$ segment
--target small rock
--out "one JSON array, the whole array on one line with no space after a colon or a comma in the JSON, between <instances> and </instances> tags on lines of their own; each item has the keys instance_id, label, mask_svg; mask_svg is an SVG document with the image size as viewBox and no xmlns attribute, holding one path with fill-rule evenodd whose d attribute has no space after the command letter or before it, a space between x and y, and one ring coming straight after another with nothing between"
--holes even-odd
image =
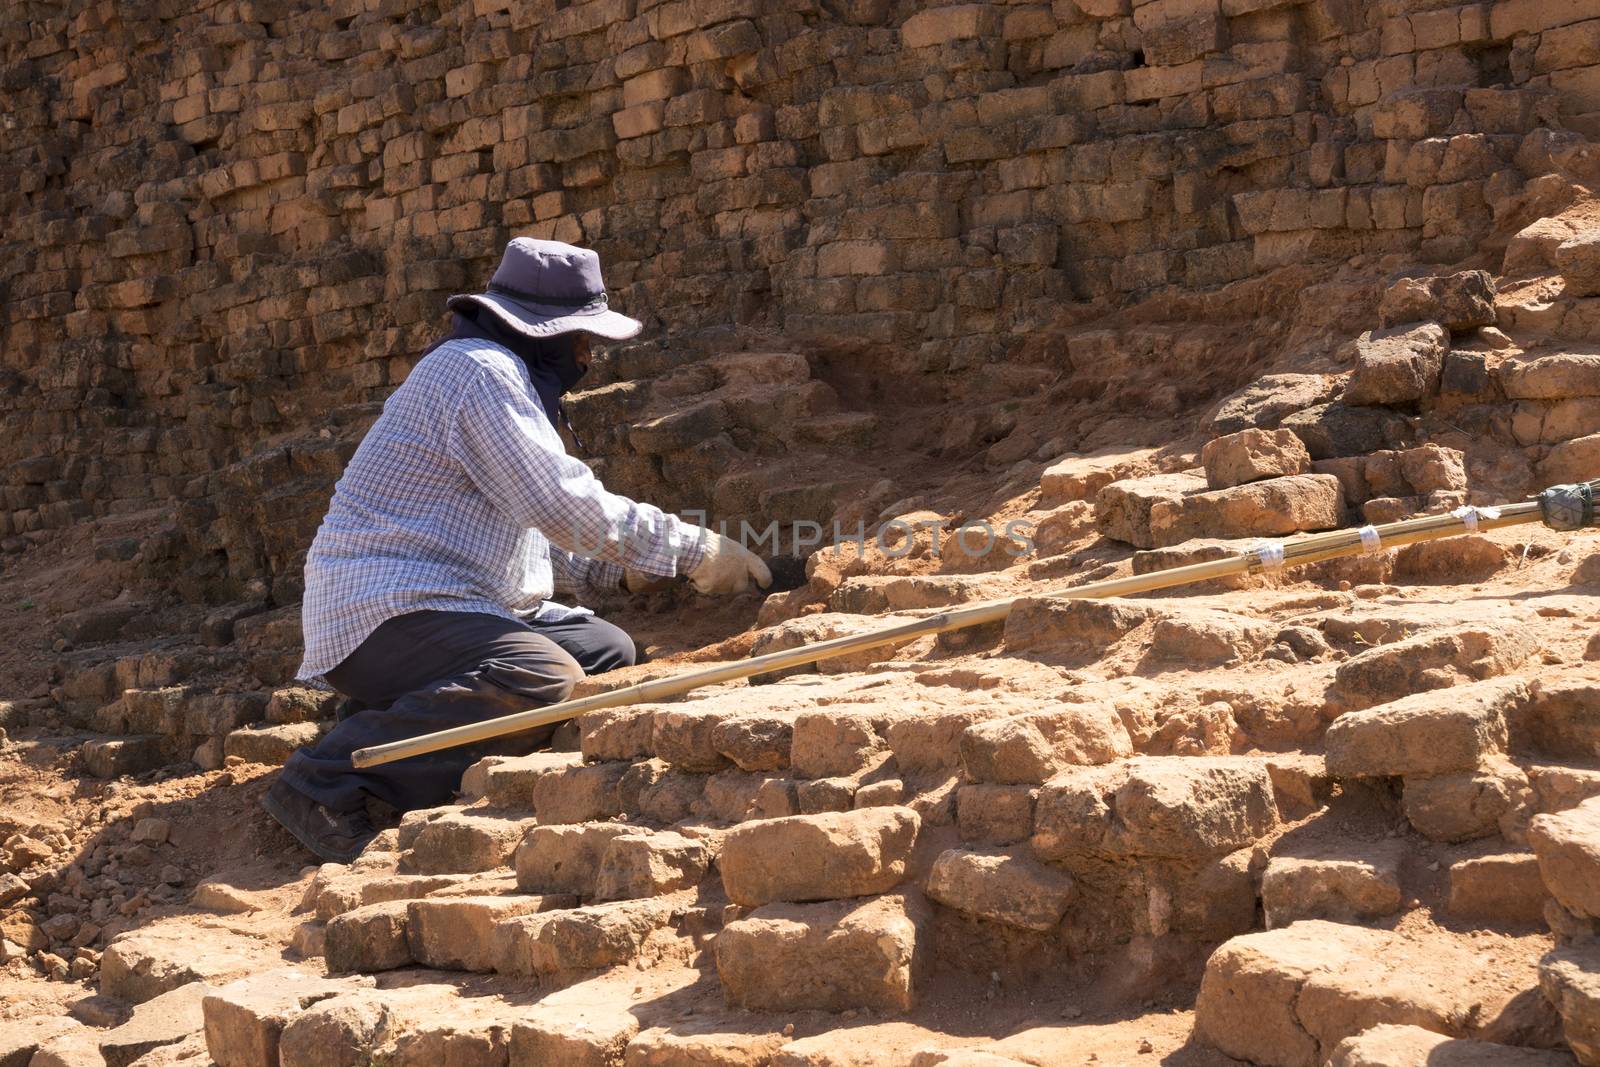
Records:
<instances>
[{"instance_id":1,"label":"small rock","mask_svg":"<svg viewBox=\"0 0 1600 1067\"><path fill-rule=\"evenodd\" d=\"M130 836L130 840L136 843L146 843L155 845L167 842L170 832L170 824L166 819L149 817L138 820Z\"/></svg>"}]
</instances>

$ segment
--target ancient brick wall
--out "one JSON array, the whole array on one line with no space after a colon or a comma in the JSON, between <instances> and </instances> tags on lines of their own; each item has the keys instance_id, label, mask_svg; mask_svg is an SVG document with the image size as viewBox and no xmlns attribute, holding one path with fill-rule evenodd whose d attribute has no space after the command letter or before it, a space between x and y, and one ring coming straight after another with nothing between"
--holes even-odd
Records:
<instances>
[{"instance_id":1,"label":"ancient brick wall","mask_svg":"<svg viewBox=\"0 0 1600 1067\"><path fill-rule=\"evenodd\" d=\"M903 0L584 0L330 0L136 0L52 3L13 0L0 15L0 412L0 538L63 526L91 515L153 507L181 509L184 544L145 546L152 559L184 550L235 580L285 570L314 527L350 439L438 326L444 296L481 285L511 234L584 242L603 253L616 305L662 331L751 323L806 343L900 352L932 375L1005 359L1025 336L1075 304L1114 306L1166 286L1215 287L1283 263L1395 249L1442 261L1467 256L1552 143L1539 127L1600 128L1600 20L1590 0L1512 0L1451 6L1427 0L1092 0L935 6Z\"/></svg>"}]
</instances>

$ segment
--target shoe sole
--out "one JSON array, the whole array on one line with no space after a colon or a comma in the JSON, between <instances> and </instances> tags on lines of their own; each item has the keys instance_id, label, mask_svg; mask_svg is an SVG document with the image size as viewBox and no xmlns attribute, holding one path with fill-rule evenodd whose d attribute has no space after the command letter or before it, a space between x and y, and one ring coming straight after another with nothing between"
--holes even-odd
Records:
<instances>
[{"instance_id":1,"label":"shoe sole","mask_svg":"<svg viewBox=\"0 0 1600 1067\"><path fill-rule=\"evenodd\" d=\"M325 861L347 865L360 855L360 849L350 853L341 853L333 851L314 839L306 836L292 824L288 815L278 804L269 791L263 794L259 802L262 808L303 846L314 855Z\"/></svg>"}]
</instances>

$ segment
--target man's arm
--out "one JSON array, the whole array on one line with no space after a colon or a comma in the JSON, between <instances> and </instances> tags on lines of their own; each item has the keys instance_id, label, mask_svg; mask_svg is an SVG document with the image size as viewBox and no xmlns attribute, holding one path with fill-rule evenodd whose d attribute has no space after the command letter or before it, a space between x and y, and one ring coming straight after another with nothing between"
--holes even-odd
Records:
<instances>
[{"instance_id":1,"label":"man's arm","mask_svg":"<svg viewBox=\"0 0 1600 1067\"><path fill-rule=\"evenodd\" d=\"M591 591L618 592L624 573L624 568L618 565L579 556L553 545L549 550L556 592L580 595Z\"/></svg>"},{"instance_id":2,"label":"man's arm","mask_svg":"<svg viewBox=\"0 0 1600 1067\"><path fill-rule=\"evenodd\" d=\"M701 530L656 508L607 491L586 465L567 454L545 415L521 385L485 367L466 389L453 422L450 448L478 489L516 524L539 529L555 547L583 560L564 564L568 578L588 583L607 578L596 566L615 567L618 580L624 567L667 578L691 570L701 561Z\"/></svg>"}]
</instances>

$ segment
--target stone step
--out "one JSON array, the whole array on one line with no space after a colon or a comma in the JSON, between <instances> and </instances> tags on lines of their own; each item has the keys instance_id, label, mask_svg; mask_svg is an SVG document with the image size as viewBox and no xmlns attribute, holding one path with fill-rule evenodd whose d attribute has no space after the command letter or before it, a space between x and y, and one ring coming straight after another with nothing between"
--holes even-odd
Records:
<instances>
[{"instance_id":1,"label":"stone step","mask_svg":"<svg viewBox=\"0 0 1600 1067\"><path fill-rule=\"evenodd\" d=\"M166 761L166 739L159 735L97 738L84 742L80 750L85 770L94 777L105 778L137 774L163 766Z\"/></svg>"},{"instance_id":2,"label":"stone step","mask_svg":"<svg viewBox=\"0 0 1600 1067\"><path fill-rule=\"evenodd\" d=\"M1600 797L1584 801L1574 808L1554 814L1542 814L1533 818L1528 829L1529 843L1536 857L1543 880L1551 895L1569 914L1590 922L1600 922Z\"/></svg>"},{"instance_id":3,"label":"stone step","mask_svg":"<svg viewBox=\"0 0 1600 1067\"><path fill-rule=\"evenodd\" d=\"M1454 917L1478 920L1484 924L1497 926L1507 923L1537 923L1543 918L1545 906L1552 898L1541 873L1536 853L1507 851L1464 858L1449 866L1449 892L1446 910Z\"/></svg>"},{"instance_id":4,"label":"stone step","mask_svg":"<svg viewBox=\"0 0 1600 1067\"><path fill-rule=\"evenodd\" d=\"M900 807L882 807L839 813L804 815L745 823L730 831L723 840L719 863L724 889L732 902L751 908L778 901L804 902L874 895L887 892L902 880L922 822L916 812Z\"/></svg>"},{"instance_id":5,"label":"stone step","mask_svg":"<svg viewBox=\"0 0 1600 1067\"><path fill-rule=\"evenodd\" d=\"M101 958L100 993L137 1004L192 983L203 981L216 986L275 963L278 953L258 937L237 933L224 923L177 917L121 934L109 941Z\"/></svg>"},{"instance_id":6,"label":"stone step","mask_svg":"<svg viewBox=\"0 0 1600 1067\"><path fill-rule=\"evenodd\" d=\"M1506 961L1487 974L1473 945L1440 932L1438 936L1415 940L1399 933L1319 920L1305 920L1277 930L1240 936L1223 943L1208 960L1195 1007L1195 1038L1233 1057L1268 1067L1319 1067L1344 1040L1385 1023L1419 1025L1448 1037L1480 1039L1519 989L1532 989L1538 980L1530 966L1525 973Z\"/></svg>"},{"instance_id":7,"label":"stone step","mask_svg":"<svg viewBox=\"0 0 1600 1067\"><path fill-rule=\"evenodd\" d=\"M1364 848L1355 843L1323 847L1308 854L1274 855L1268 860L1262 876L1261 891L1265 924L1269 929L1286 926L1302 919L1329 919L1347 921L1377 918L1400 911L1404 902L1400 881L1400 867L1405 847L1398 840Z\"/></svg>"},{"instance_id":8,"label":"stone step","mask_svg":"<svg viewBox=\"0 0 1600 1067\"><path fill-rule=\"evenodd\" d=\"M226 735L223 747L225 756L241 758L246 762L280 767L297 749L314 744L334 725L330 719L320 721L257 725L234 730Z\"/></svg>"},{"instance_id":9,"label":"stone step","mask_svg":"<svg viewBox=\"0 0 1600 1067\"><path fill-rule=\"evenodd\" d=\"M1507 617L1420 633L1355 655L1338 666L1333 694L1344 711L1368 708L1420 693L1510 674L1525 663L1538 647L1533 627L1517 619Z\"/></svg>"},{"instance_id":10,"label":"stone step","mask_svg":"<svg viewBox=\"0 0 1600 1067\"><path fill-rule=\"evenodd\" d=\"M493 944L495 927L513 917L575 907L579 901L572 895L505 895L422 898L408 902L406 932L412 958L421 965L448 970L489 971L494 967Z\"/></svg>"},{"instance_id":11,"label":"stone step","mask_svg":"<svg viewBox=\"0 0 1600 1067\"><path fill-rule=\"evenodd\" d=\"M1544 957L1539 964L1540 988L1561 1017L1564 1038L1581 1063L1587 1065L1600 1064L1600 942L1585 940L1558 948Z\"/></svg>"},{"instance_id":12,"label":"stone step","mask_svg":"<svg viewBox=\"0 0 1600 1067\"><path fill-rule=\"evenodd\" d=\"M694 906L690 896L682 893L662 897L611 902L507 918L493 926L491 957L494 970L502 974L539 977L548 981L569 982L586 974L616 966L667 958L687 959L693 945L673 928Z\"/></svg>"},{"instance_id":13,"label":"stone step","mask_svg":"<svg viewBox=\"0 0 1600 1067\"><path fill-rule=\"evenodd\" d=\"M1340 525L1344 517L1343 491L1337 477L1305 472L1224 488L1211 489L1203 477L1184 472L1111 483L1096 494L1096 522L1103 534L1143 549L1171 546L1193 538L1279 537L1297 532L1329 529Z\"/></svg>"},{"instance_id":14,"label":"stone step","mask_svg":"<svg viewBox=\"0 0 1600 1067\"><path fill-rule=\"evenodd\" d=\"M1528 685L1519 679L1496 679L1451 688L1447 697L1431 692L1413 693L1366 710L1346 712L1333 721L1325 735L1327 773L1336 778L1404 776L1422 778L1474 771L1505 752L1507 741L1506 718L1528 698ZM1407 642L1400 642L1381 651L1398 648Z\"/></svg>"},{"instance_id":15,"label":"stone step","mask_svg":"<svg viewBox=\"0 0 1600 1067\"><path fill-rule=\"evenodd\" d=\"M99 1051L107 1067L125 1067L160 1048L177 1044L202 1029L204 1022L202 1001L213 989L204 982L192 982L171 990L138 1005L128 1020L98 1036Z\"/></svg>"},{"instance_id":16,"label":"stone step","mask_svg":"<svg viewBox=\"0 0 1600 1067\"><path fill-rule=\"evenodd\" d=\"M402 833L402 868L409 873L424 874L476 873L508 866L519 842L533 822L526 814L489 808L436 809L402 827L414 833Z\"/></svg>"},{"instance_id":17,"label":"stone step","mask_svg":"<svg viewBox=\"0 0 1600 1067\"><path fill-rule=\"evenodd\" d=\"M1344 1040L1334 1049L1327 1067L1572 1067L1576 1062L1570 1054L1561 1050L1522 1048L1501 1044L1450 1037L1419 1026L1384 1024Z\"/></svg>"},{"instance_id":18,"label":"stone step","mask_svg":"<svg viewBox=\"0 0 1600 1067\"><path fill-rule=\"evenodd\" d=\"M580 765L583 757L579 753L540 751L526 756L489 756L473 765L463 776L461 793L471 800L486 800L490 806L511 809L531 809L533 784L544 774Z\"/></svg>"},{"instance_id":19,"label":"stone step","mask_svg":"<svg viewBox=\"0 0 1600 1067\"><path fill-rule=\"evenodd\" d=\"M751 1010L780 1012L811 1009L840 1012L855 1009L897 1013L913 1009L922 975L931 955L929 940L930 913L920 898L892 895L807 904L770 903L727 925L714 940L716 967L730 1004Z\"/></svg>"},{"instance_id":20,"label":"stone step","mask_svg":"<svg viewBox=\"0 0 1600 1067\"><path fill-rule=\"evenodd\" d=\"M202 1000L204 1032L209 1053L219 1067L267 1067L280 1062L279 1042L284 1026L296 1015L318 1001L373 985L373 979L361 976L335 980L321 977L293 967L279 967L212 989Z\"/></svg>"}]
</instances>

